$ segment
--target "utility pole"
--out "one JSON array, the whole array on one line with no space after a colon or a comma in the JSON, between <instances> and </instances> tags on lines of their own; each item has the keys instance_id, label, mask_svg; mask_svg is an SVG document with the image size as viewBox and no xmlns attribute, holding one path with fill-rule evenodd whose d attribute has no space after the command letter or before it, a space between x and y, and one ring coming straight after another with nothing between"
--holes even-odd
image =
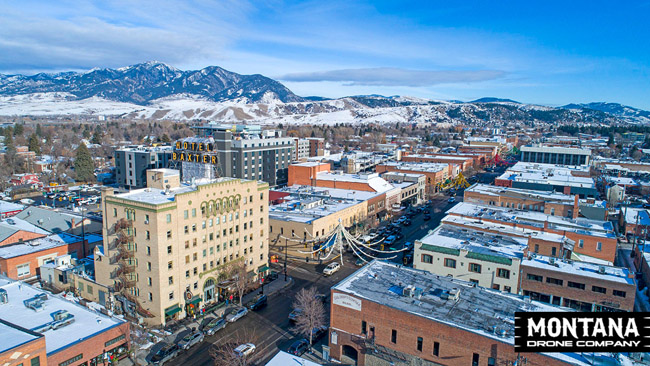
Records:
<instances>
[{"instance_id":1,"label":"utility pole","mask_svg":"<svg viewBox=\"0 0 650 366\"><path fill-rule=\"evenodd\" d=\"M288 241L286 237L285 238L285 252L284 269L284 280L286 283L287 279L287 257Z\"/></svg>"}]
</instances>

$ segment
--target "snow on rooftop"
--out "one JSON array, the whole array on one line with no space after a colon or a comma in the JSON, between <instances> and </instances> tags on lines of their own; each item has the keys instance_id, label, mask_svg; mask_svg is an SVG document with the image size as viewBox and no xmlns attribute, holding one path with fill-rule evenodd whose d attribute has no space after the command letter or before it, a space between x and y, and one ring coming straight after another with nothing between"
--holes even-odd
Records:
<instances>
[{"instance_id":1,"label":"snow on rooftop","mask_svg":"<svg viewBox=\"0 0 650 366\"><path fill-rule=\"evenodd\" d=\"M386 162L381 165L393 167L398 170L412 171L425 172L438 172L446 170L449 168L449 164L443 163L432 163L420 162L422 163L414 162Z\"/></svg>"},{"instance_id":2,"label":"snow on rooftop","mask_svg":"<svg viewBox=\"0 0 650 366\"><path fill-rule=\"evenodd\" d=\"M34 329L54 320L53 313L63 309L74 316L74 322L55 330L48 330L43 332L46 342L46 351L48 355L119 325L124 322L88 309L73 302L51 294L23 283L2 278L0 282L0 287L8 292L9 303L0 305L0 318L27 329ZM47 294L48 299L43 302L44 309L38 312L25 306L24 301L40 294ZM4 346L8 340L4 336L0 338L0 345Z\"/></svg>"},{"instance_id":3,"label":"snow on rooftop","mask_svg":"<svg viewBox=\"0 0 650 366\"><path fill-rule=\"evenodd\" d=\"M572 240L562 235L521 227L513 227L469 217L463 217L452 215L446 215L440 222L452 225L462 225L477 230L498 232L507 235L523 237L532 237L550 242L567 243L574 243Z\"/></svg>"},{"instance_id":4,"label":"snow on rooftop","mask_svg":"<svg viewBox=\"0 0 650 366\"><path fill-rule=\"evenodd\" d=\"M143 188L124 193L118 194L112 197L128 200L151 204L158 205L175 201L175 196L178 194L190 192L197 190L197 186L209 184L217 182L222 182L236 179L234 178L223 177L225 178L209 179L203 179L195 180L194 185L189 183L181 183L181 187L170 188L168 192L166 190L155 188ZM175 172L179 172L176 170L166 169Z\"/></svg>"},{"instance_id":5,"label":"snow on rooftop","mask_svg":"<svg viewBox=\"0 0 650 366\"><path fill-rule=\"evenodd\" d=\"M559 201L571 204L574 202L574 196L560 193L545 191L525 189L508 187L504 187L477 183L465 190L465 192L474 192L486 195L510 197L522 197L542 200L545 201Z\"/></svg>"},{"instance_id":6,"label":"snow on rooftop","mask_svg":"<svg viewBox=\"0 0 650 366\"><path fill-rule=\"evenodd\" d=\"M650 225L650 214L649 210L645 209L637 208L627 207L622 209L625 218L625 222L628 224L646 226Z\"/></svg>"},{"instance_id":7,"label":"snow on rooftop","mask_svg":"<svg viewBox=\"0 0 650 366\"><path fill-rule=\"evenodd\" d=\"M513 345L514 341L514 312L561 312L574 310L525 299L521 296L476 286L468 282L415 269L388 262L374 260L336 285L332 289L418 316ZM547 356L569 362L575 365L592 365L591 361L579 354L573 353L545 353ZM421 291L421 297L403 296L401 291L408 285L414 286L417 292ZM443 295L450 291L460 290L459 300L445 299ZM594 358L609 357L609 355L595 353Z\"/></svg>"},{"instance_id":8,"label":"snow on rooftop","mask_svg":"<svg viewBox=\"0 0 650 366\"><path fill-rule=\"evenodd\" d=\"M24 344L39 338L41 338L38 336L22 330L10 325L0 321L0 334L3 334L0 338L0 353L3 353Z\"/></svg>"},{"instance_id":9,"label":"snow on rooftop","mask_svg":"<svg viewBox=\"0 0 650 366\"><path fill-rule=\"evenodd\" d=\"M15 203L7 201L1 200L0 201L0 212L4 212L3 213L7 212L20 211L24 209L25 205Z\"/></svg>"},{"instance_id":10,"label":"snow on rooftop","mask_svg":"<svg viewBox=\"0 0 650 366\"><path fill-rule=\"evenodd\" d=\"M80 237L64 233L57 233L59 234L54 234L44 237L8 245L0 246L0 258L12 258L49 249L82 241Z\"/></svg>"},{"instance_id":11,"label":"snow on rooftop","mask_svg":"<svg viewBox=\"0 0 650 366\"><path fill-rule=\"evenodd\" d=\"M375 192L382 193L395 188L391 183L380 177L378 173L366 174L339 174L327 172L318 172L316 180L334 181L355 183L368 184Z\"/></svg>"},{"instance_id":12,"label":"snow on rooftop","mask_svg":"<svg viewBox=\"0 0 650 366\"><path fill-rule=\"evenodd\" d=\"M536 255L526 259L520 264L523 266L538 268L550 271L554 271L606 281L626 284L635 285L634 277L630 277L631 273L628 268L601 265L587 262L567 261L556 259L551 264L551 259L544 256Z\"/></svg>"},{"instance_id":13,"label":"snow on rooftop","mask_svg":"<svg viewBox=\"0 0 650 366\"><path fill-rule=\"evenodd\" d=\"M265 366L319 366L323 364L321 364L293 355L283 351L279 351L270 361L265 364Z\"/></svg>"},{"instance_id":14,"label":"snow on rooftop","mask_svg":"<svg viewBox=\"0 0 650 366\"><path fill-rule=\"evenodd\" d=\"M506 236L499 234L495 234L472 231L454 226L442 224L419 241L423 244L426 244L455 249L465 250L471 252L510 258L522 258L524 249L527 248L527 238Z\"/></svg>"},{"instance_id":15,"label":"snow on rooftop","mask_svg":"<svg viewBox=\"0 0 650 366\"><path fill-rule=\"evenodd\" d=\"M613 238L615 237L612 223L607 221L592 220L583 218L574 219L551 215L540 212L520 210L509 208L494 206L484 206L465 202L461 202L447 211L448 214L452 214L506 222L513 224L523 224L543 228L545 222L548 222L548 228L556 230L564 230L586 235Z\"/></svg>"}]
</instances>

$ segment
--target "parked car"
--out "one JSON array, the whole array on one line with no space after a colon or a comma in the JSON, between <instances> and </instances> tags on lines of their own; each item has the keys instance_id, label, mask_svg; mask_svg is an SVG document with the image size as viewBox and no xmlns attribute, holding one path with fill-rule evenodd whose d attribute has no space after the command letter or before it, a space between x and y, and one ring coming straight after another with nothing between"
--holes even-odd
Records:
<instances>
[{"instance_id":1,"label":"parked car","mask_svg":"<svg viewBox=\"0 0 650 366\"><path fill-rule=\"evenodd\" d=\"M338 271L341 268L341 264L337 262L332 262L323 270L323 274L326 276L330 276L331 275Z\"/></svg>"},{"instance_id":2,"label":"parked car","mask_svg":"<svg viewBox=\"0 0 650 366\"><path fill-rule=\"evenodd\" d=\"M413 263L413 255L412 253L408 253L404 255L403 259L403 263L404 265L408 265Z\"/></svg>"},{"instance_id":3,"label":"parked car","mask_svg":"<svg viewBox=\"0 0 650 366\"><path fill-rule=\"evenodd\" d=\"M454 203L455 201L455 197L451 196L453 197L451 197L448 199L448 203Z\"/></svg>"},{"instance_id":4,"label":"parked car","mask_svg":"<svg viewBox=\"0 0 650 366\"><path fill-rule=\"evenodd\" d=\"M200 331L195 331L187 335L178 343L178 347L184 350L187 350L193 346L203 341L204 339L204 334Z\"/></svg>"},{"instance_id":5,"label":"parked car","mask_svg":"<svg viewBox=\"0 0 650 366\"><path fill-rule=\"evenodd\" d=\"M226 317L226 320L231 323L236 321L247 314L248 313L248 309L244 307L240 307L231 313Z\"/></svg>"},{"instance_id":6,"label":"parked car","mask_svg":"<svg viewBox=\"0 0 650 366\"><path fill-rule=\"evenodd\" d=\"M260 295L255 299L253 303L249 306L250 310L258 310L266 306L267 304L267 296L265 295Z\"/></svg>"},{"instance_id":7,"label":"parked car","mask_svg":"<svg viewBox=\"0 0 650 366\"><path fill-rule=\"evenodd\" d=\"M327 333L328 327L324 325L322 326L313 328L312 333L312 341L315 341L319 339L325 334Z\"/></svg>"},{"instance_id":8,"label":"parked car","mask_svg":"<svg viewBox=\"0 0 650 366\"><path fill-rule=\"evenodd\" d=\"M290 323L294 323L296 322L298 317L301 315L303 310L300 308L296 308L292 310L288 317Z\"/></svg>"},{"instance_id":9,"label":"parked car","mask_svg":"<svg viewBox=\"0 0 650 366\"><path fill-rule=\"evenodd\" d=\"M397 237L394 235L392 235L388 237L384 242L385 247L389 247L389 248L397 241Z\"/></svg>"},{"instance_id":10,"label":"parked car","mask_svg":"<svg viewBox=\"0 0 650 366\"><path fill-rule=\"evenodd\" d=\"M355 265L355 266L360 267L364 265L365 265L366 262L360 258L356 260Z\"/></svg>"},{"instance_id":11,"label":"parked car","mask_svg":"<svg viewBox=\"0 0 650 366\"><path fill-rule=\"evenodd\" d=\"M264 282L267 283L277 279L278 277L278 272L274 271L272 271L264 278Z\"/></svg>"},{"instance_id":12,"label":"parked car","mask_svg":"<svg viewBox=\"0 0 650 366\"><path fill-rule=\"evenodd\" d=\"M289 353L294 355L296 356L300 356L306 352L308 350L309 346L309 342L305 339L301 339L294 342L290 347L288 351Z\"/></svg>"},{"instance_id":13,"label":"parked car","mask_svg":"<svg viewBox=\"0 0 650 366\"><path fill-rule=\"evenodd\" d=\"M237 356L242 357L247 356L255 352L256 348L255 344L250 343L246 343L239 346L234 349L234 352Z\"/></svg>"},{"instance_id":14,"label":"parked car","mask_svg":"<svg viewBox=\"0 0 650 366\"><path fill-rule=\"evenodd\" d=\"M327 301L327 295L325 294L317 294L316 293L315 298L319 300L323 303L326 303Z\"/></svg>"},{"instance_id":15,"label":"parked car","mask_svg":"<svg viewBox=\"0 0 650 366\"><path fill-rule=\"evenodd\" d=\"M427 221L431 219L431 215L429 214L425 214L423 217L424 220Z\"/></svg>"},{"instance_id":16,"label":"parked car","mask_svg":"<svg viewBox=\"0 0 650 366\"><path fill-rule=\"evenodd\" d=\"M179 346L175 344L170 344L172 345L167 345L157 351L151 359L152 364L157 366L161 366L172 359L178 355L179 351Z\"/></svg>"},{"instance_id":17,"label":"parked car","mask_svg":"<svg viewBox=\"0 0 650 366\"><path fill-rule=\"evenodd\" d=\"M407 242L404 244L404 248L408 251L413 250L414 246L413 242Z\"/></svg>"},{"instance_id":18,"label":"parked car","mask_svg":"<svg viewBox=\"0 0 650 366\"><path fill-rule=\"evenodd\" d=\"M218 331L224 328L226 328L225 327L227 323L225 319L221 318L214 318L203 328L205 333L209 336L213 335Z\"/></svg>"}]
</instances>

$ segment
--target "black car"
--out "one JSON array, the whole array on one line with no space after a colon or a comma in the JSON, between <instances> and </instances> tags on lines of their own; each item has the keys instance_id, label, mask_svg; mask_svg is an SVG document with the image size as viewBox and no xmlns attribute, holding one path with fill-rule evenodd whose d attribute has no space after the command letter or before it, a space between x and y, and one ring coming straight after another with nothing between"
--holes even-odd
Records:
<instances>
[{"instance_id":1,"label":"black car","mask_svg":"<svg viewBox=\"0 0 650 366\"><path fill-rule=\"evenodd\" d=\"M264 278L264 282L267 283L277 279L278 277L278 272L272 271Z\"/></svg>"},{"instance_id":2,"label":"black car","mask_svg":"<svg viewBox=\"0 0 650 366\"><path fill-rule=\"evenodd\" d=\"M294 323L296 322L298 317L302 314L302 309L298 308L296 308L290 313L288 317L290 323Z\"/></svg>"},{"instance_id":3,"label":"black car","mask_svg":"<svg viewBox=\"0 0 650 366\"><path fill-rule=\"evenodd\" d=\"M167 362L173 358L176 357L180 350L178 345L174 344L166 346L162 348L151 358L151 362L155 365L160 366Z\"/></svg>"},{"instance_id":4,"label":"black car","mask_svg":"<svg viewBox=\"0 0 650 366\"><path fill-rule=\"evenodd\" d=\"M249 307L252 310L258 310L266 306L267 304L267 296L265 295L259 295Z\"/></svg>"},{"instance_id":5,"label":"black car","mask_svg":"<svg viewBox=\"0 0 650 366\"><path fill-rule=\"evenodd\" d=\"M431 218L430 214L425 214L423 217L424 220L430 220Z\"/></svg>"},{"instance_id":6,"label":"black car","mask_svg":"<svg viewBox=\"0 0 650 366\"><path fill-rule=\"evenodd\" d=\"M300 339L302 340L295 341L290 347L288 351L289 353L294 355L296 356L300 356L306 352L308 350L309 346L309 342L304 339Z\"/></svg>"}]
</instances>

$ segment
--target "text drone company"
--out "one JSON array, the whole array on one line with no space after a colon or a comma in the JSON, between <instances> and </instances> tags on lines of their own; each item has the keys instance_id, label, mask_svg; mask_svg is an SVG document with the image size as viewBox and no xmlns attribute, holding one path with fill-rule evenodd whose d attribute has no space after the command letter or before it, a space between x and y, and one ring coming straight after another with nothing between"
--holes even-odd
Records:
<instances>
[{"instance_id":1,"label":"text drone company","mask_svg":"<svg viewBox=\"0 0 650 366\"><path fill-rule=\"evenodd\" d=\"M649 317L639 313L516 313L515 320L515 347L518 352L586 352L590 351L611 352L633 352L644 351L650 346L643 334L650 324Z\"/></svg>"}]
</instances>

